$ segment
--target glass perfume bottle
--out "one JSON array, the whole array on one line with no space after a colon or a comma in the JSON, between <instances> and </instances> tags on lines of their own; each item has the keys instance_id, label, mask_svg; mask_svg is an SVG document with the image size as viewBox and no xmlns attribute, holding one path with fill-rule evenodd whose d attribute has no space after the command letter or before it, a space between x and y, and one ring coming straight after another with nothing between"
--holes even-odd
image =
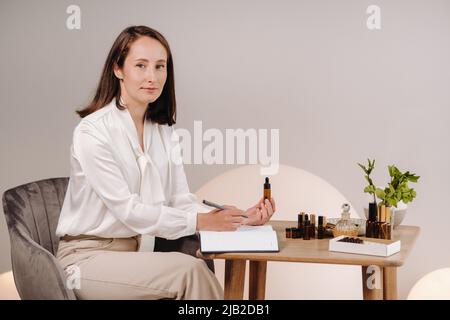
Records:
<instances>
[{"instance_id":1,"label":"glass perfume bottle","mask_svg":"<svg viewBox=\"0 0 450 320\"><path fill-rule=\"evenodd\" d=\"M356 237L358 234L358 230L359 228L357 226L350 222L350 205L346 203L342 205L342 209L341 218L336 224L335 228L333 230L333 236L336 237L342 235Z\"/></svg>"}]
</instances>

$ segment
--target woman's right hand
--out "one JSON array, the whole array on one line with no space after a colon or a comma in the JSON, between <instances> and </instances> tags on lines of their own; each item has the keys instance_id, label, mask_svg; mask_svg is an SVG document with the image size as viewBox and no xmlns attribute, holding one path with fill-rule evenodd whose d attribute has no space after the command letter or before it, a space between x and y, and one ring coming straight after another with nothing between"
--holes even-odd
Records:
<instances>
[{"instance_id":1,"label":"woman's right hand","mask_svg":"<svg viewBox=\"0 0 450 320\"><path fill-rule=\"evenodd\" d=\"M225 210L216 209L211 211L207 213L199 213L197 216L197 231L203 230L214 231L235 231L242 223L244 218L241 216L245 213L243 211L233 206L224 205Z\"/></svg>"}]
</instances>

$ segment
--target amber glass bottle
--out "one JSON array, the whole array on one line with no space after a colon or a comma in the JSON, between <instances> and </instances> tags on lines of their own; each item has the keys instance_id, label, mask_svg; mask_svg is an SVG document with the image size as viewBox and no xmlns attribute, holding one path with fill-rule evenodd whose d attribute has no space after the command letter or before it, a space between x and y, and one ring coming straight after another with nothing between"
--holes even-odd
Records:
<instances>
[{"instance_id":1,"label":"amber glass bottle","mask_svg":"<svg viewBox=\"0 0 450 320\"><path fill-rule=\"evenodd\" d=\"M311 214L310 217L310 222L311 220L310 227L310 238L313 239L315 238L316 228L316 221L315 217L316 218L315 214Z\"/></svg>"},{"instance_id":2,"label":"amber glass bottle","mask_svg":"<svg viewBox=\"0 0 450 320\"><path fill-rule=\"evenodd\" d=\"M305 221L303 236L303 240L310 240L310 233L311 235L310 229L311 225L310 227L310 221L308 220Z\"/></svg>"},{"instance_id":3,"label":"amber glass bottle","mask_svg":"<svg viewBox=\"0 0 450 320\"><path fill-rule=\"evenodd\" d=\"M269 180L269 178L267 177L265 178L264 189L264 200L267 199L269 199L270 202L271 196L271 186Z\"/></svg>"},{"instance_id":4,"label":"amber glass bottle","mask_svg":"<svg viewBox=\"0 0 450 320\"><path fill-rule=\"evenodd\" d=\"M366 231L365 236L371 238L378 238L378 233L377 212L377 204L373 202L374 203L369 203L368 215L368 219L366 222Z\"/></svg>"},{"instance_id":5,"label":"amber glass bottle","mask_svg":"<svg viewBox=\"0 0 450 320\"><path fill-rule=\"evenodd\" d=\"M299 237L301 238L303 237L304 221L304 212L302 212L298 214L298 223L297 227L299 231Z\"/></svg>"},{"instance_id":6,"label":"amber glass bottle","mask_svg":"<svg viewBox=\"0 0 450 320\"><path fill-rule=\"evenodd\" d=\"M319 216L318 219L318 225L317 238L319 239L323 239L325 235L325 228L323 222L323 216Z\"/></svg>"}]
</instances>

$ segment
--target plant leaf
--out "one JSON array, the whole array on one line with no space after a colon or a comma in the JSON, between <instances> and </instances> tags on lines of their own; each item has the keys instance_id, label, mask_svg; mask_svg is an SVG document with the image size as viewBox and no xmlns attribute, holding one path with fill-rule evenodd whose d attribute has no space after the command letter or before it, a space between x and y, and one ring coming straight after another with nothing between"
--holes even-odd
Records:
<instances>
[{"instance_id":1,"label":"plant leaf","mask_svg":"<svg viewBox=\"0 0 450 320\"><path fill-rule=\"evenodd\" d=\"M384 200L386 196L386 192L385 194L384 190L377 188L375 192L377 197L383 200Z\"/></svg>"},{"instance_id":2,"label":"plant leaf","mask_svg":"<svg viewBox=\"0 0 450 320\"><path fill-rule=\"evenodd\" d=\"M364 167L366 166L361 165L363 164L357 163L360 168L367 174L368 174L368 172L366 168Z\"/></svg>"}]
</instances>

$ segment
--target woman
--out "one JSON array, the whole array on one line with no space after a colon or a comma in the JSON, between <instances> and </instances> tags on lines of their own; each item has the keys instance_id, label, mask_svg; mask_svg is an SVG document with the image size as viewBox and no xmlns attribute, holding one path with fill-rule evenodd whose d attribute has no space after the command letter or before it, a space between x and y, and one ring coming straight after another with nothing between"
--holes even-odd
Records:
<instances>
[{"instance_id":1,"label":"woman","mask_svg":"<svg viewBox=\"0 0 450 320\"><path fill-rule=\"evenodd\" d=\"M94 99L86 108L77 112L83 118L74 131L71 152L71 175L56 233L61 239L57 257L65 269L76 265L80 272L80 287L74 290L79 299L223 299L223 291L214 275L208 268L203 260L185 254L172 252L153 252L152 240L155 236L170 239L175 239L194 234L200 230L233 231L240 225L260 225L268 221L275 210L274 200L259 203L245 211L227 205L225 210L211 210L197 203L195 196L190 194L182 163L171 158L178 146L173 137L176 109L173 63L171 52L167 41L159 32L144 26L133 26L122 31L114 43L108 55Z\"/></svg>"}]
</instances>

